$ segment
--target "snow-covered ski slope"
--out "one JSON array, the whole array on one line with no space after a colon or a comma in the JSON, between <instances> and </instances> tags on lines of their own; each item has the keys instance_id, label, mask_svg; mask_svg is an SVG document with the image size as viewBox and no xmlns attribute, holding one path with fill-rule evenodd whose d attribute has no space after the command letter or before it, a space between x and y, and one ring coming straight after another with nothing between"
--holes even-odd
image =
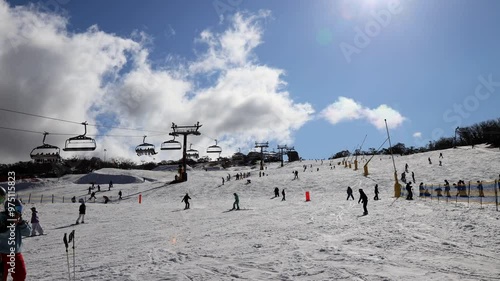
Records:
<instances>
[{"instance_id":1,"label":"snow-covered ski slope","mask_svg":"<svg viewBox=\"0 0 500 281\"><path fill-rule=\"evenodd\" d=\"M189 182L173 185L164 185L175 177L172 171L103 170L96 172L105 183L105 175L135 177L143 181L125 184L115 183L111 191L103 184L96 203L88 202L85 224L73 226L78 216L78 203L27 203L23 216L29 220L31 206L37 206L41 223L48 235L23 240L23 245L29 280L67 280L67 261L62 236L74 229L76 238L76 280L89 280L335 280L500 280L500 212L495 212L495 204L484 204L482 210L478 203L449 202L418 198L418 183L443 183L444 178L453 183L459 181L496 180L500 173L500 150L476 146L395 157L398 174L404 171L405 163L409 165L408 180L414 171L416 179L414 201L393 198L393 163L389 156L376 156L369 164L369 177L362 176L363 159L357 172L336 164L342 159L318 161L311 160L286 164L281 168L278 162L268 165L262 178L257 167L244 167L218 171L189 170ZM82 197L88 192L89 184L75 184L82 176L71 175L58 179L46 180L18 193L26 200L29 193L70 197ZM363 188L369 197L368 216L362 216L362 205L357 203L359 188ZM232 207L234 191L239 194L241 211L224 212ZM272 199L274 187L285 188L286 200ZM251 172L251 183L246 185L247 179L236 181L234 175L238 172ZM185 210L181 200L187 191L191 198L191 209ZM356 201L346 201L346 189L349 184L353 188ZM373 201L373 190L376 182L379 186L381 200ZM102 195L112 196L112 203L102 204ZM117 202L118 189L123 191L125 199ZM293 170L299 170L299 180L293 180ZM305 202L305 191L310 191L311 201ZM231 181L221 184L228 173L232 175ZM142 204L138 203L138 194L142 194ZM445 159L438 159L439 152L443 153ZM432 159L433 165L428 164L428 157Z\"/></svg>"}]
</instances>

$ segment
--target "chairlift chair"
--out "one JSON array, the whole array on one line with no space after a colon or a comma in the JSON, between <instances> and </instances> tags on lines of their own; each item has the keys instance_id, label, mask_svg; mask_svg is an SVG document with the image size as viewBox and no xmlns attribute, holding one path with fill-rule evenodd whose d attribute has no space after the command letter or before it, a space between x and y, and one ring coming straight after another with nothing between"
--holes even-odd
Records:
<instances>
[{"instance_id":1,"label":"chairlift chair","mask_svg":"<svg viewBox=\"0 0 500 281\"><path fill-rule=\"evenodd\" d=\"M155 150L155 146L152 144L146 143L145 140L146 136L144 136L143 139L143 143L139 145L135 148L135 150L138 156L147 155L149 156L157 154L157 153Z\"/></svg>"},{"instance_id":2,"label":"chairlift chair","mask_svg":"<svg viewBox=\"0 0 500 281\"><path fill-rule=\"evenodd\" d=\"M94 151L96 148L96 143L94 139L86 136L86 128L87 122L83 122L82 125L84 125L85 130L83 135L81 135L67 139L65 143L65 148L62 150L67 151Z\"/></svg>"},{"instance_id":3,"label":"chairlift chair","mask_svg":"<svg viewBox=\"0 0 500 281\"><path fill-rule=\"evenodd\" d=\"M59 147L48 144L45 143L46 135L50 134L46 132L44 132L43 141L43 145L34 148L30 153L30 157L37 163L52 162L56 162L60 161L61 157L60 156L60 149Z\"/></svg>"},{"instance_id":4,"label":"chairlift chair","mask_svg":"<svg viewBox=\"0 0 500 281\"><path fill-rule=\"evenodd\" d=\"M190 149L186 151L187 158L188 157L189 157L197 159L199 158L199 154L198 150L192 149L192 144L190 144Z\"/></svg>"},{"instance_id":5,"label":"chairlift chair","mask_svg":"<svg viewBox=\"0 0 500 281\"><path fill-rule=\"evenodd\" d=\"M221 147L217 145L217 140L215 140L216 144L214 145L209 146L207 149L207 153L216 153L220 154L222 151Z\"/></svg>"},{"instance_id":6,"label":"chairlift chair","mask_svg":"<svg viewBox=\"0 0 500 281\"><path fill-rule=\"evenodd\" d=\"M171 140L166 141L161 144L161 150L180 150L182 147L181 143L177 141L175 141L175 135L174 138Z\"/></svg>"}]
</instances>

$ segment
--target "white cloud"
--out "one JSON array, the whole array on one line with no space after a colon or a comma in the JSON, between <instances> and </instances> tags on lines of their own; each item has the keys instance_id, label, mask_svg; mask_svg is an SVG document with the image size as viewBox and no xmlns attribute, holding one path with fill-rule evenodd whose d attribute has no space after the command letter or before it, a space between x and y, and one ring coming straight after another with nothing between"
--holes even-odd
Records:
<instances>
[{"instance_id":1,"label":"white cloud","mask_svg":"<svg viewBox=\"0 0 500 281\"><path fill-rule=\"evenodd\" d=\"M144 34L137 39L124 38L101 31L96 25L83 32L74 34L66 29L67 19L63 17L44 13L25 7L12 8L0 0L0 104L5 108L68 120L87 121L91 124L101 122L104 115L112 118L114 127L147 128L158 132L140 132L115 129L105 132L109 136L97 137L98 149L92 155L101 157L106 147L108 159L119 156L139 160L132 148L142 142L142 134L148 134L147 142L157 145L171 138L168 134L172 122L181 125L190 125L200 120L202 136L191 136L188 141L204 155L207 146L214 144L213 138L218 138L224 154L251 147L255 141L278 141L292 144L293 133L310 120L314 110L309 103L295 103L285 88L286 84L283 80L284 70L259 64L253 50L260 44L263 30L259 20L269 16L267 12L251 15L236 14L227 30L219 33L204 30L196 41L205 44L207 48L193 60L185 60L177 65L152 67L148 60L148 36ZM30 117L0 111L0 126L52 133L68 133L76 135L83 133L83 126ZM41 144L42 136L6 131L0 141L1 162L11 162L28 159L29 151L34 147ZM46 142L63 147L66 136L57 136L51 133ZM155 159L180 158L180 152L160 152ZM200 77L215 74L210 83L199 83ZM96 127L88 126L88 135L97 133ZM131 38L142 32L133 31ZM115 135L137 136L123 138ZM63 157L72 155L64 152Z\"/></svg>"},{"instance_id":2,"label":"white cloud","mask_svg":"<svg viewBox=\"0 0 500 281\"><path fill-rule=\"evenodd\" d=\"M421 138L422 137L422 133L420 132L415 132L413 135L413 137L417 138Z\"/></svg>"},{"instance_id":3,"label":"white cloud","mask_svg":"<svg viewBox=\"0 0 500 281\"><path fill-rule=\"evenodd\" d=\"M384 104L381 105L376 108L372 109L363 106L352 99L340 96L337 101L331 104L323 110L321 111L320 116L333 124L345 121L364 119L374 126L378 129L385 129L385 118L387 121L388 128L395 128L402 124L402 123L406 118L402 116L399 112Z\"/></svg>"}]
</instances>

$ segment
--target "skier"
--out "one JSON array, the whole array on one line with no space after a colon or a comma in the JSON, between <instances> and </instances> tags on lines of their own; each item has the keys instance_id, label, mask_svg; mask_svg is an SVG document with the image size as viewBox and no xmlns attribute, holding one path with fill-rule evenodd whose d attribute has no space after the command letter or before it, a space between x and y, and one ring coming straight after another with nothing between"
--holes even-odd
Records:
<instances>
[{"instance_id":1,"label":"skier","mask_svg":"<svg viewBox=\"0 0 500 281\"><path fill-rule=\"evenodd\" d=\"M425 190L423 182L421 182L419 186L419 196L422 197L424 196Z\"/></svg>"},{"instance_id":2,"label":"skier","mask_svg":"<svg viewBox=\"0 0 500 281\"><path fill-rule=\"evenodd\" d=\"M484 197L483 187L482 182L478 181L477 180L478 185L477 187L479 191L479 197Z\"/></svg>"},{"instance_id":3,"label":"skier","mask_svg":"<svg viewBox=\"0 0 500 281\"><path fill-rule=\"evenodd\" d=\"M81 218L82 225L84 222L84 217L86 213L86 206L84 201L82 200L84 199L80 199L79 202L82 204L79 207L79 216L77 220L76 219L76 224L79 224L80 218Z\"/></svg>"},{"instance_id":4,"label":"skier","mask_svg":"<svg viewBox=\"0 0 500 281\"><path fill-rule=\"evenodd\" d=\"M186 194L183 198L181 202L185 202L185 209L189 209L190 208L190 204L188 200L191 199L188 194L187 192Z\"/></svg>"},{"instance_id":5,"label":"skier","mask_svg":"<svg viewBox=\"0 0 500 281\"><path fill-rule=\"evenodd\" d=\"M118 194L119 196L119 200L123 199L122 198L122 191L120 190Z\"/></svg>"},{"instance_id":6,"label":"skier","mask_svg":"<svg viewBox=\"0 0 500 281\"><path fill-rule=\"evenodd\" d=\"M282 192L282 200L280 201L285 201L285 190L283 187Z\"/></svg>"},{"instance_id":7,"label":"skier","mask_svg":"<svg viewBox=\"0 0 500 281\"><path fill-rule=\"evenodd\" d=\"M279 188L277 187L276 186L274 190L275 198L278 197L279 197Z\"/></svg>"},{"instance_id":8,"label":"skier","mask_svg":"<svg viewBox=\"0 0 500 281\"><path fill-rule=\"evenodd\" d=\"M446 195L446 197L451 197L450 192L450 185L449 183L445 178L444 182L445 180L444 188Z\"/></svg>"},{"instance_id":9,"label":"skier","mask_svg":"<svg viewBox=\"0 0 500 281\"><path fill-rule=\"evenodd\" d=\"M378 189L378 184L376 184L375 187L374 194L375 192L374 200L379 200L378 196L379 192Z\"/></svg>"},{"instance_id":10,"label":"skier","mask_svg":"<svg viewBox=\"0 0 500 281\"><path fill-rule=\"evenodd\" d=\"M439 158L443 158L443 154L441 153L440 152Z\"/></svg>"},{"instance_id":11,"label":"skier","mask_svg":"<svg viewBox=\"0 0 500 281\"><path fill-rule=\"evenodd\" d=\"M72 203L75 203L76 201L76 196L73 196L71 199Z\"/></svg>"},{"instance_id":12,"label":"skier","mask_svg":"<svg viewBox=\"0 0 500 281\"><path fill-rule=\"evenodd\" d=\"M409 173L408 172L408 170L409 166L406 162L405 167L405 172Z\"/></svg>"},{"instance_id":13,"label":"skier","mask_svg":"<svg viewBox=\"0 0 500 281\"><path fill-rule=\"evenodd\" d=\"M429 156L428 159L429 164L432 164L431 159Z\"/></svg>"},{"instance_id":14,"label":"skier","mask_svg":"<svg viewBox=\"0 0 500 281\"><path fill-rule=\"evenodd\" d=\"M4 207L5 211L0 213L0 256L1 254L3 276L2 280L7 280L9 272L14 281L25 280L27 275L25 262L21 252L22 248L22 236L29 236L31 233L31 228L27 222L22 219L22 213L23 207L21 202L17 199L5 200L6 193L4 189L0 187L0 201L5 201Z\"/></svg>"},{"instance_id":15,"label":"skier","mask_svg":"<svg viewBox=\"0 0 500 281\"><path fill-rule=\"evenodd\" d=\"M104 202L106 204L110 201L108 196L103 196Z\"/></svg>"},{"instance_id":16,"label":"skier","mask_svg":"<svg viewBox=\"0 0 500 281\"><path fill-rule=\"evenodd\" d=\"M89 186L88 190L88 194L91 194L92 187Z\"/></svg>"},{"instance_id":17,"label":"skier","mask_svg":"<svg viewBox=\"0 0 500 281\"><path fill-rule=\"evenodd\" d=\"M408 182L406 185L406 189L408 194L407 195L407 196L406 200L413 200L413 196L411 182Z\"/></svg>"},{"instance_id":18,"label":"skier","mask_svg":"<svg viewBox=\"0 0 500 281\"><path fill-rule=\"evenodd\" d=\"M359 189L360 197L359 201L358 199L358 205L361 202L363 202L363 207L364 211L363 215L368 215L367 206L368 199L365 193L364 193L363 189Z\"/></svg>"},{"instance_id":19,"label":"skier","mask_svg":"<svg viewBox=\"0 0 500 281\"><path fill-rule=\"evenodd\" d=\"M89 200L93 199L91 198L97 199L95 195L95 192L92 192L90 197Z\"/></svg>"},{"instance_id":20,"label":"skier","mask_svg":"<svg viewBox=\"0 0 500 281\"><path fill-rule=\"evenodd\" d=\"M348 186L347 191L348 196L346 200L349 200L350 196L353 200L355 200L352 194L353 192L350 186Z\"/></svg>"},{"instance_id":21,"label":"skier","mask_svg":"<svg viewBox=\"0 0 500 281\"><path fill-rule=\"evenodd\" d=\"M405 172L402 172L401 177L401 181L404 183L406 183L406 176Z\"/></svg>"},{"instance_id":22,"label":"skier","mask_svg":"<svg viewBox=\"0 0 500 281\"><path fill-rule=\"evenodd\" d=\"M232 210L240 210L239 203L239 198L237 194L238 193L234 193L235 201L234 201Z\"/></svg>"},{"instance_id":23,"label":"skier","mask_svg":"<svg viewBox=\"0 0 500 281\"><path fill-rule=\"evenodd\" d=\"M294 172L294 180L297 179L299 179L298 175L298 171L296 169Z\"/></svg>"},{"instance_id":24,"label":"skier","mask_svg":"<svg viewBox=\"0 0 500 281\"><path fill-rule=\"evenodd\" d=\"M416 183L415 176L414 172L413 171L411 172L413 183Z\"/></svg>"},{"instance_id":25,"label":"skier","mask_svg":"<svg viewBox=\"0 0 500 281\"><path fill-rule=\"evenodd\" d=\"M100 185L98 184L97 188L98 190L96 191L100 192Z\"/></svg>"},{"instance_id":26,"label":"skier","mask_svg":"<svg viewBox=\"0 0 500 281\"><path fill-rule=\"evenodd\" d=\"M31 220L32 229L31 236L35 236L37 231L40 234L38 235L43 235L43 231L44 232L39 222L39 218L37 212L36 207L32 207L31 209L32 213Z\"/></svg>"},{"instance_id":27,"label":"skier","mask_svg":"<svg viewBox=\"0 0 500 281\"><path fill-rule=\"evenodd\" d=\"M108 188L108 191L110 191L113 186L113 184L111 180L110 180Z\"/></svg>"}]
</instances>

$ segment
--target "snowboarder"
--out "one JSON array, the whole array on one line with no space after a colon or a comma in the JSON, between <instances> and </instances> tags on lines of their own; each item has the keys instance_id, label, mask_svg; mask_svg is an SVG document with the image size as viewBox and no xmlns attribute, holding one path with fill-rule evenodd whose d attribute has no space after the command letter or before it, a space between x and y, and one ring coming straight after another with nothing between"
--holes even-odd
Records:
<instances>
[{"instance_id":1,"label":"snowboarder","mask_svg":"<svg viewBox=\"0 0 500 281\"><path fill-rule=\"evenodd\" d=\"M31 236L35 236L37 231L40 234L38 235L43 235L43 231L44 232L39 222L39 218L37 212L36 207L32 207L31 209L32 213L31 220L32 229Z\"/></svg>"},{"instance_id":2,"label":"snowboarder","mask_svg":"<svg viewBox=\"0 0 500 281\"><path fill-rule=\"evenodd\" d=\"M277 187L275 187L274 192L275 198L278 197L279 197L279 188Z\"/></svg>"},{"instance_id":3,"label":"snowboarder","mask_svg":"<svg viewBox=\"0 0 500 281\"><path fill-rule=\"evenodd\" d=\"M413 200L413 196L411 182L409 182L406 184L407 196L406 200Z\"/></svg>"},{"instance_id":4,"label":"snowboarder","mask_svg":"<svg viewBox=\"0 0 500 281\"><path fill-rule=\"evenodd\" d=\"M95 192L92 192L90 197L89 200L93 199L91 198L97 199L95 195Z\"/></svg>"},{"instance_id":5,"label":"snowboarder","mask_svg":"<svg viewBox=\"0 0 500 281\"><path fill-rule=\"evenodd\" d=\"M83 198L82 200L81 198L79 202L82 204L79 207L79 216L77 220L76 219L76 224L79 224L79 222L81 218L81 222L84 223L84 217L86 213L86 206L84 200L83 202Z\"/></svg>"},{"instance_id":6,"label":"snowboarder","mask_svg":"<svg viewBox=\"0 0 500 281\"><path fill-rule=\"evenodd\" d=\"M110 201L108 196L103 196L104 200L105 205L106 204Z\"/></svg>"},{"instance_id":7,"label":"snowboarder","mask_svg":"<svg viewBox=\"0 0 500 281\"><path fill-rule=\"evenodd\" d=\"M423 182L421 182L419 186L419 196L422 197L424 196L425 190Z\"/></svg>"},{"instance_id":8,"label":"snowboarder","mask_svg":"<svg viewBox=\"0 0 500 281\"><path fill-rule=\"evenodd\" d=\"M363 208L364 212L363 215L368 215L367 206L368 199L365 193L364 193L363 189L359 189L360 197L358 201L358 205L361 201L363 204Z\"/></svg>"},{"instance_id":9,"label":"snowboarder","mask_svg":"<svg viewBox=\"0 0 500 281\"><path fill-rule=\"evenodd\" d=\"M378 188L378 184L376 184L374 190L375 188L374 193L375 193L374 200L379 200L378 194L379 194Z\"/></svg>"},{"instance_id":10,"label":"snowboarder","mask_svg":"<svg viewBox=\"0 0 500 281\"><path fill-rule=\"evenodd\" d=\"M348 186L347 191L347 193L348 195L346 200L349 200L350 196L353 200L355 200L352 194L353 192L350 186Z\"/></svg>"},{"instance_id":11,"label":"snowboarder","mask_svg":"<svg viewBox=\"0 0 500 281\"><path fill-rule=\"evenodd\" d=\"M484 197L483 186L481 181L477 181L478 185L477 187L479 191L479 197Z\"/></svg>"},{"instance_id":12,"label":"snowboarder","mask_svg":"<svg viewBox=\"0 0 500 281\"><path fill-rule=\"evenodd\" d=\"M118 194L119 196L119 200L123 199L122 198L122 191L120 190Z\"/></svg>"},{"instance_id":13,"label":"snowboarder","mask_svg":"<svg viewBox=\"0 0 500 281\"><path fill-rule=\"evenodd\" d=\"M237 194L238 193L234 193L234 195L235 201L234 201L232 210L240 210L239 203L239 198Z\"/></svg>"},{"instance_id":14,"label":"snowboarder","mask_svg":"<svg viewBox=\"0 0 500 281\"><path fill-rule=\"evenodd\" d=\"M183 198L181 202L185 202L185 209L189 209L190 207L189 199L191 199L188 194L187 192L186 194Z\"/></svg>"},{"instance_id":15,"label":"snowboarder","mask_svg":"<svg viewBox=\"0 0 500 281\"><path fill-rule=\"evenodd\" d=\"M285 201L285 190L283 187L282 192L282 200L280 201Z\"/></svg>"},{"instance_id":16,"label":"snowboarder","mask_svg":"<svg viewBox=\"0 0 500 281\"><path fill-rule=\"evenodd\" d=\"M76 198L74 195L71 199L72 203L76 203Z\"/></svg>"},{"instance_id":17,"label":"snowboarder","mask_svg":"<svg viewBox=\"0 0 500 281\"><path fill-rule=\"evenodd\" d=\"M0 253L3 266L2 268L3 274L3 280L7 280L9 273L10 273L13 280L25 280L27 275L25 262L21 252L22 246L22 236L29 236L31 233L31 228L27 221L22 219L22 214L23 206L20 200L17 199L5 200L6 193L4 189L0 187L0 200L2 204L5 199L4 209L5 211L0 213ZM13 227L6 228L11 225Z\"/></svg>"}]
</instances>

